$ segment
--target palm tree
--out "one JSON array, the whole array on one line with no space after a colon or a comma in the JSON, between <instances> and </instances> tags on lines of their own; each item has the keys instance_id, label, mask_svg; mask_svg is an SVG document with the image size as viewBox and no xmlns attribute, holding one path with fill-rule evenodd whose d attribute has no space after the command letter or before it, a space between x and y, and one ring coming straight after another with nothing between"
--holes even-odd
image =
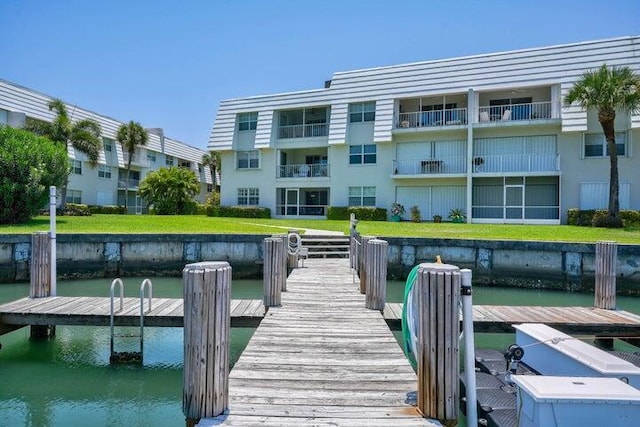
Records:
<instances>
[{"instance_id":1,"label":"palm tree","mask_svg":"<svg viewBox=\"0 0 640 427\"><path fill-rule=\"evenodd\" d=\"M588 71L583 74L565 97L564 101L567 106L576 103L584 109L595 108L598 112L598 120L603 130L610 159L610 191L608 211L608 225L614 227L622 227L622 222L619 216L619 178L614 123L617 109L629 113L640 110L640 76L636 75L630 67L615 67L609 68L604 64L595 71Z\"/></svg>"},{"instance_id":2,"label":"palm tree","mask_svg":"<svg viewBox=\"0 0 640 427\"><path fill-rule=\"evenodd\" d=\"M210 152L202 156L202 164L205 166L209 166L210 171L212 180L213 191L215 192L219 189L219 184L217 181L217 176L219 173L219 165L221 164L220 157L220 153L216 151L210 151Z\"/></svg>"},{"instance_id":3,"label":"palm tree","mask_svg":"<svg viewBox=\"0 0 640 427\"><path fill-rule=\"evenodd\" d=\"M75 149L83 153L88 157L91 168L97 165L99 154L102 148L102 142L100 137L101 131L100 124L94 120L90 119L83 119L73 123L68 113L66 106L62 100L58 99L53 99L48 104L49 110L55 112L56 116L52 122L30 121L27 122L26 129L45 137L57 143L64 144L67 149L70 143ZM67 179L64 185L60 190L61 196L61 207L63 210L66 203L66 193L68 182L68 174Z\"/></svg>"},{"instance_id":4,"label":"palm tree","mask_svg":"<svg viewBox=\"0 0 640 427\"><path fill-rule=\"evenodd\" d=\"M125 198L124 202L125 212L127 212L127 206L129 185L130 171L131 165L135 151L138 146L145 146L148 141L148 133L139 122L131 121L128 123L120 126L117 132L116 138L123 148L128 154L126 171L127 169L127 175L125 187Z\"/></svg>"}]
</instances>

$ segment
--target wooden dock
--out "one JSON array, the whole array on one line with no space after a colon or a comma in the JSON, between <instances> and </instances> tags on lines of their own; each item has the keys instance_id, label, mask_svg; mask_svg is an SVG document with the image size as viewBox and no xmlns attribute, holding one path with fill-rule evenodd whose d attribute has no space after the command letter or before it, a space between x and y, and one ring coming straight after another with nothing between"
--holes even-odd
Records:
<instances>
[{"instance_id":1,"label":"wooden dock","mask_svg":"<svg viewBox=\"0 0 640 427\"><path fill-rule=\"evenodd\" d=\"M294 269L287 281L287 291L282 293L282 306L270 309L230 373L228 413L212 419L201 421L200 426L233 425L298 426L302 425L393 426L440 425L420 416L415 406L417 381L416 376L379 311L365 309L365 296L360 294L358 285L353 283L347 259L307 259L304 268Z\"/></svg>"},{"instance_id":2,"label":"wooden dock","mask_svg":"<svg viewBox=\"0 0 640 427\"><path fill-rule=\"evenodd\" d=\"M0 305L0 335L27 325L73 325L110 326L110 297L59 297L24 298ZM145 326L156 327L183 327L183 299L169 298L153 298L151 311L145 314L144 319ZM265 311L262 300L231 300L231 327L256 327L264 316ZM119 310L119 299L115 298L115 306L114 325L119 326L140 326L140 299L131 297L124 298L123 309ZM145 299L145 311L148 304Z\"/></svg>"},{"instance_id":3,"label":"wooden dock","mask_svg":"<svg viewBox=\"0 0 640 427\"><path fill-rule=\"evenodd\" d=\"M640 338L640 316L632 313L620 310L612 310L589 307L510 306L473 305L474 332L501 333L513 333L514 329L510 325L522 323L543 323L569 334L577 334L596 335L600 337L615 337ZM403 308L403 303L387 303L384 312L385 319L392 329L397 330L401 329L401 320Z\"/></svg>"}]
</instances>

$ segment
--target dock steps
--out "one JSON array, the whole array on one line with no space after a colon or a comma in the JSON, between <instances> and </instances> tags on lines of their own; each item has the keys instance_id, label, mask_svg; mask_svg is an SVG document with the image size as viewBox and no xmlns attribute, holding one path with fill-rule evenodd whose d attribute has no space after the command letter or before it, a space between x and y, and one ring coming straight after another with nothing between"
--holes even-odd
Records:
<instances>
[{"instance_id":1,"label":"dock steps","mask_svg":"<svg viewBox=\"0 0 640 427\"><path fill-rule=\"evenodd\" d=\"M348 236L315 235L303 235L301 240L303 247L308 248L308 258L349 258L350 241Z\"/></svg>"}]
</instances>

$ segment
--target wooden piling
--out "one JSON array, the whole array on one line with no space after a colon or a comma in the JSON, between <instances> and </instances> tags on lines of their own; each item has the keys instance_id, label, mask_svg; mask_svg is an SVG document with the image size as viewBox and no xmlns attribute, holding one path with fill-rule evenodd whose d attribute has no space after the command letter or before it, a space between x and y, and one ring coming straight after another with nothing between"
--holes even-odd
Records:
<instances>
[{"instance_id":1,"label":"wooden piling","mask_svg":"<svg viewBox=\"0 0 640 427\"><path fill-rule=\"evenodd\" d=\"M366 277L366 297L365 304L366 308L376 310L384 310L386 301L387 256L388 244L386 241L377 239L370 239L365 248L367 254L366 258L367 264L365 268L367 270Z\"/></svg>"},{"instance_id":2,"label":"wooden piling","mask_svg":"<svg viewBox=\"0 0 640 427\"><path fill-rule=\"evenodd\" d=\"M186 265L183 271L184 327L183 413L186 417L186 426L191 427L198 423L200 419L218 416L228 409L229 358L230 354L230 314L231 266L226 262L201 262Z\"/></svg>"},{"instance_id":3,"label":"wooden piling","mask_svg":"<svg viewBox=\"0 0 640 427\"><path fill-rule=\"evenodd\" d=\"M597 308L610 309L616 309L616 274L617 252L617 246L616 242L608 241L600 241L596 243L595 254L595 300L594 305Z\"/></svg>"},{"instance_id":4,"label":"wooden piling","mask_svg":"<svg viewBox=\"0 0 640 427\"><path fill-rule=\"evenodd\" d=\"M263 300L265 308L281 305L281 296L282 286L278 276L281 274L282 266L278 257L279 243L281 239L274 237L269 238L265 238L263 242L263 289L264 293Z\"/></svg>"},{"instance_id":5,"label":"wooden piling","mask_svg":"<svg viewBox=\"0 0 640 427\"><path fill-rule=\"evenodd\" d=\"M37 232L32 235L29 298L39 298L51 296L51 242L49 232ZM55 336L55 325L31 325L30 330L30 338L33 340L41 340L51 338Z\"/></svg>"},{"instance_id":6,"label":"wooden piling","mask_svg":"<svg viewBox=\"0 0 640 427\"><path fill-rule=\"evenodd\" d=\"M455 266L446 264L424 263L419 266L416 284L417 288L418 315L417 348L418 408L424 417L439 419L448 423L457 421L459 400L459 345L458 341L460 332L458 308L461 279L459 268Z\"/></svg>"},{"instance_id":7,"label":"wooden piling","mask_svg":"<svg viewBox=\"0 0 640 427\"><path fill-rule=\"evenodd\" d=\"M358 273L360 281L360 294L366 294L367 267L367 253L366 249L368 241L374 239L374 237L368 237L362 236L360 242L362 243L359 247L358 261L359 265L358 269Z\"/></svg>"}]
</instances>

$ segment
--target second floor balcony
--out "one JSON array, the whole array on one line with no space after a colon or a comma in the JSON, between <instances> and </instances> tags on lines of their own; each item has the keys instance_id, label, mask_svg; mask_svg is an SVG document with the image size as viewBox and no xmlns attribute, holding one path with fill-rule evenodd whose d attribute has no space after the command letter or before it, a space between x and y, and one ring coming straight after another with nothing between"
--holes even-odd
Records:
<instances>
[{"instance_id":1,"label":"second floor balcony","mask_svg":"<svg viewBox=\"0 0 640 427\"><path fill-rule=\"evenodd\" d=\"M139 179L135 179L131 178L133 179L118 179L118 188L121 189L127 189L125 188L132 189L136 189L139 187L140 181Z\"/></svg>"},{"instance_id":2,"label":"second floor balcony","mask_svg":"<svg viewBox=\"0 0 640 427\"><path fill-rule=\"evenodd\" d=\"M466 173L466 158L463 156L442 156L435 158L427 158L411 159L393 160L392 168L392 174L398 176L431 175L456 174L462 174Z\"/></svg>"},{"instance_id":3,"label":"second floor balcony","mask_svg":"<svg viewBox=\"0 0 640 427\"><path fill-rule=\"evenodd\" d=\"M328 136L328 123L320 123L316 124L307 124L291 125L279 126L278 131L278 139L302 138L319 137L324 137Z\"/></svg>"},{"instance_id":4,"label":"second floor balcony","mask_svg":"<svg viewBox=\"0 0 640 427\"><path fill-rule=\"evenodd\" d=\"M287 165L279 165L277 178L297 178L320 177L329 177L329 164L289 164Z\"/></svg>"},{"instance_id":5,"label":"second floor balcony","mask_svg":"<svg viewBox=\"0 0 640 427\"><path fill-rule=\"evenodd\" d=\"M396 123L396 128L418 128L440 126L465 125L467 124L467 108L450 108L448 109L429 111L416 111L403 113L399 113Z\"/></svg>"},{"instance_id":6,"label":"second floor balcony","mask_svg":"<svg viewBox=\"0 0 640 427\"><path fill-rule=\"evenodd\" d=\"M136 151L131 158L131 164L134 165L141 167L149 167L150 163L149 160L145 154L137 153ZM125 166L129 162L130 156L128 152L123 152L123 157Z\"/></svg>"},{"instance_id":7,"label":"second floor balcony","mask_svg":"<svg viewBox=\"0 0 640 427\"><path fill-rule=\"evenodd\" d=\"M554 107L551 101L546 101L542 102L535 102L512 104L481 106L478 111L478 123L521 121L544 120L555 119L559 119L559 108L552 108Z\"/></svg>"},{"instance_id":8,"label":"second floor balcony","mask_svg":"<svg viewBox=\"0 0 640 427\"><path fill-rule=\"evenodd\" d=\"M513 172L517 173L536 172L556 172L560 171L560 159L558 154L502 154L500 155L484 155L474 157L472 162L473 166L472 172L477 173L508 173Z\"/></svg>"}]
</instances>

